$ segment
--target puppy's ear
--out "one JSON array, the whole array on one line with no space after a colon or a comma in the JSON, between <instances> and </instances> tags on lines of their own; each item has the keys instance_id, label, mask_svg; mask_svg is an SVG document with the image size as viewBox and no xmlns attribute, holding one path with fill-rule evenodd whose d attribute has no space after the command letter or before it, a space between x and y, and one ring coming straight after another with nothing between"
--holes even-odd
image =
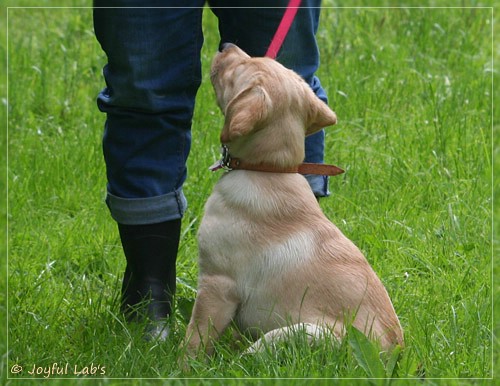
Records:
<instances>
[{"instance_id":1,"label":"puppy's ear","mask_svg":"<svg viewBox=\"0 0 500 386\"><path fill-rule=\"evenodd\" d=\"M315 133L323 128L337 123L337 117L335 113L328 107L328 105L318 98L315 94L311 92L309 99L310 108L308 114L308 120L306 126L306 136Z\"/></svg>"},{"instance_id":2,"label":"puppy's ear","mask_svg":"<svg viewBox=\"0 0 500 386\"><path fill-rule=\"evenodd\" d=\"M221 136L221 143L227 143L238 137L246 135L256 129L268 116L272 106L270 98L266 91L260 86L252 86L245 89L235 96L228 104L225 110L225 121Z\"/></svg>"}]
</instances>

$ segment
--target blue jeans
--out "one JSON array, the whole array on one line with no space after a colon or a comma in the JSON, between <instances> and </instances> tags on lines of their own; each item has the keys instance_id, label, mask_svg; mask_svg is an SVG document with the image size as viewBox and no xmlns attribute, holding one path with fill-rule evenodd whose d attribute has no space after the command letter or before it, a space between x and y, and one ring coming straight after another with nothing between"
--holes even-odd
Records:
<instances>
[{"instance_id":1,"label":"blue jeans","mask_svg":"<svg viewBox=\"0 0 500 386\"><path fill-rule=\"evenodd\" d=\"M131 225L155 223L181 218L188 204L181 188L187 176L186 162L190 149L192 119L196 93L202 79L200 53L203 42L201 19L205 0L133 1L94 0L94 26L96 36L107 56L108 62L103 71L106 85L97 98L98 108L107 114L103 143L103 151L107 170L108 192L106 201L113 217L119 223ZM208 2L219 21L220 42L233 42L252 56L263 56L281 20L284 10L289 0L268 1L264 0L213 0ZM314 74L319 64L319 56L315 36L318 25L320 0L304 0L280 51L277 60L298 73L308 82L319 98L327 102L326 94ZM306 162L323 162L324 131L306 138ZM316 196L328 196L327 178L322 176L306 176ZM174 8L145 8L150 7L178 7Z\"/></svg>"}]
</instances>

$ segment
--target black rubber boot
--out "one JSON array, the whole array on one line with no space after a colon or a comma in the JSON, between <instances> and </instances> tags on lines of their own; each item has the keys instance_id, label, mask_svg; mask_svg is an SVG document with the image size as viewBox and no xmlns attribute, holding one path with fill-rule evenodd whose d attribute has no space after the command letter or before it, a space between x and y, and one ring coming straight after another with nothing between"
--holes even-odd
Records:
<instances>
[{"instance_id":1,"label":"black rubber boot","mask_svg":"<svg viewBox=\"0 0 500 386\"><path fill-rule=\"evenodd\" d=\"M176 260L179 242L181 223L181 219L156 224L140 225L128 225L118 224L120 236L127 263L122 286L122 311L129 321L149 321L147 337L152 338L165 339L168 334L167 319L171 313L173 297L175 293L176 283Z\"/></svg>"}]
</instances>

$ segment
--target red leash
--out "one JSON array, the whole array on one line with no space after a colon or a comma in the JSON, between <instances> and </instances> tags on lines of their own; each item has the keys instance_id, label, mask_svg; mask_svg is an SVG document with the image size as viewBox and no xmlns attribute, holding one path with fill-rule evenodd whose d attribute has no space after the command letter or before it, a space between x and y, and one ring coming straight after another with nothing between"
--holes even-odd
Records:
<instances>
[{"instance_id":1,"label":"red leash","mask_svg":"<svg viewBox=\"0 0 500 386\"><path fill-rule=\"evenodd\" d=\"M265 56L270 58L275 59L280 49L294 19L300 5L301 0L290 0L282 19L279 25L268 49Z\"/></svg>"}]
</instances>

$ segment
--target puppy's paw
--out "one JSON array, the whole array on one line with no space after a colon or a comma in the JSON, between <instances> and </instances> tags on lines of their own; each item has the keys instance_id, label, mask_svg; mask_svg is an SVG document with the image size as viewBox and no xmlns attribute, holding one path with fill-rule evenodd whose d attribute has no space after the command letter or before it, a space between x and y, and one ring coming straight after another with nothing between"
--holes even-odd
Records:
<instances>
[{"instance_id":1,"label":"puppy's paw","mask_svg":"<svg viewBox=\"0 0 500 386\"><path fill-rule=\"evenodd\" d=\"M191 369L190 360L191 359L189 355L185 353L184 352L179 358L177 362L179 368L183 373L187 373L190 372Z\"/></svg>"}]
</instances>

